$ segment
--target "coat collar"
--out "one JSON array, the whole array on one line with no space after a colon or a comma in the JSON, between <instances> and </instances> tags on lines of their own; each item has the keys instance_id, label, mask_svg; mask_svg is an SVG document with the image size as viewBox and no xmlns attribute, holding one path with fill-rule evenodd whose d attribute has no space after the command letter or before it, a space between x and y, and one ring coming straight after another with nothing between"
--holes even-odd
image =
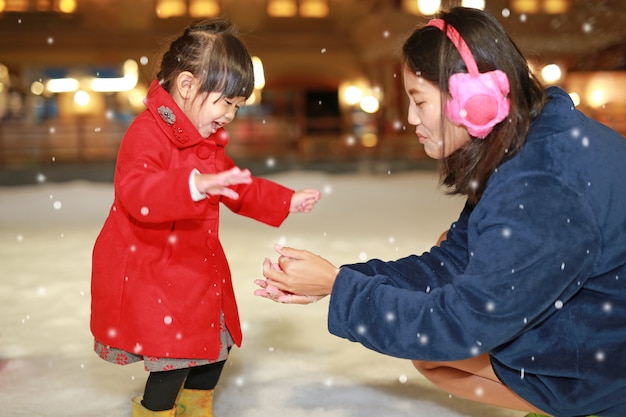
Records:
<instances>
[{"instance_id":1,"label":"coat collar","mask_svg":"<svg viewBox=\"0 0 626 417\"><path fill-rule=\"evenodd\" d=\"M170 141L179 148L185 148L196 145L204 141L210 141L214 142L218 145L225 146L228 142L228 137L225 131L221 127L217 132L206 139L201 136L197 129L187 117L177 104L173 98L160 84L156 79L150 84L148 94L144 102L148 110L153 116Z\"/></svg>"},{"instance_id":2,"label":"coat collar","mask_svg":"<svg viewBox=\"0 0 626 417\"><path fill-rule=\"evenodd\" d=\"M552 86L545 90L548 97L548 100L540 113L532 122L527 136L527 140L541 139L557 133L569 130L574 129L582 123L584 119L583 114L577 110L568 93L560 87Z\"/></svg>"}]
</instances>

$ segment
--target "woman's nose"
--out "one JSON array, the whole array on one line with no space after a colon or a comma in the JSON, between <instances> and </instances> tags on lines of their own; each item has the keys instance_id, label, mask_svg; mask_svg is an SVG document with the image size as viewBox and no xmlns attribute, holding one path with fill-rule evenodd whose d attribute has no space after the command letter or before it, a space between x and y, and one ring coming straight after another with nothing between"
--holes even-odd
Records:
<instances>
[{"instance_id":1,"label":"woman's nose","mask_svg":"<svg viewBox=\"0 0 626 417\"><path fill-rule=\"evenodd\" d=\"M417 114L417 112L410 108L409 107L407 118L408 123L411 125L417 126L417 125L421 124L421 120Z\"/></svg>"}]
</instances>

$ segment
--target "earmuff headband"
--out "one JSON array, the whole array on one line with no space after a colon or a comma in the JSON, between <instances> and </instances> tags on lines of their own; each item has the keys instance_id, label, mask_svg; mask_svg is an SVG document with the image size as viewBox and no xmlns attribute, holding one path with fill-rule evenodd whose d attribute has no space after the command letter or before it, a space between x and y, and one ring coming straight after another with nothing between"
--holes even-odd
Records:
<instances>
[{"instance_id":1,"label":"earmuff headband","mask_svg":"<svg viewBox=\"0 0 626 417\"><path fill-rule=\"evenodd\" d=\"M446 34L455 46L462 58L466 66L469 73L474 76L478 76L479 72L476 63L468 46L457 30L451 25L446 25L445 21L441 19L432 19L427 25L436 27Z\"/></svg>"},{"instance_id":2,"label":"earmuff headband","mask_svg":"<svg viewBox=\"0 0 626 417\"><path fill-rule=\"evenodd\" d=\"M501 122L508 115L510 106L508 96L510 88L508 79L505 73L500 70L489 71L485 73L480 73L475 60L467 44L455 28L441 19L433 19L427 24L437 28L446 34L458 51L469 73L456 73L451 75L448 81L448 88L451 98L446 102L445 109L446 115L452 122L465 127L472 136L479 138L485 138L493 129L496 124Z\"/></svg>"}]
</instances>

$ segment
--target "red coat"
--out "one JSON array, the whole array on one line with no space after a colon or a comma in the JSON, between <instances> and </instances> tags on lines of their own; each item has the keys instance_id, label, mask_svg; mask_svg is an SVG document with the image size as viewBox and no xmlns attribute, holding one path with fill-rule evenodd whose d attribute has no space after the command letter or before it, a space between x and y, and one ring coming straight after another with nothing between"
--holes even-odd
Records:
<instances>
[{"instance_id":1,"label":"red coat","mask_svg":"<svg viewBox=\"0 0 626 417\"><path fill-rule=\"evenodd\" d=\"M194 168L203 173L215 173L231 168L235 163L225 155L224 148L228 141L226 132L221 130L207 139L202 138L197 130L177 106L171 96L155 81L150 88L146 102L147 109L134 120L123 139L118 156L114 181L115 191L114 203L93 248L91 329L94 336L101 343L146 356L181 358L216 358L219 351L220 311L224 313L226 325L235 343L240 346L242 337L236 303L228 264L218 237L220 201L234 212L274 226L280 225L287 216L294 191L266 179L254 178L251 184L232 186L241 195L237 201L214 196L195 203L190 196L189 177Z\"/></svg>"}]
</instances>

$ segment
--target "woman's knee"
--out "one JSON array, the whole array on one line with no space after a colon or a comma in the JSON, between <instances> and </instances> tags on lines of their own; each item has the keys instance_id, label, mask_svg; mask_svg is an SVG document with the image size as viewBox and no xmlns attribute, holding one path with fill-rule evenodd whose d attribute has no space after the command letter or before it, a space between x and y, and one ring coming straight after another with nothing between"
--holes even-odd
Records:
<instances>
[{"instance_id":1,"label":"woman's knee","mask_svg":"<svg viewBox=\"0 0 626 417\"><path fill-rule=\"evenodd\" d=\"M413 360L412 363L415 368L421 373L425 375L428 374L432 373L433 370L441 367L441 362L423 361Z\"/></svg>"}]
</instances>

